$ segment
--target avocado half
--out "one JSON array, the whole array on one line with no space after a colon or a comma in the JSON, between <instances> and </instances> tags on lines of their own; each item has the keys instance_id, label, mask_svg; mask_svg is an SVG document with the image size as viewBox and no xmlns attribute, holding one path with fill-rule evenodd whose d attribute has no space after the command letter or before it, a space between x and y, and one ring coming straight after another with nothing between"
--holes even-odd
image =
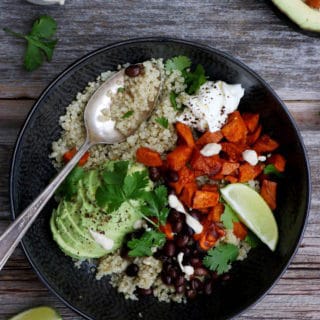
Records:
<instances>
[{"instance_id":1,"label":"avocado half","mask_svg":"<svg viewBox=\"0 0 320 320\"><path fill-rule=\"evenodd\" d=\"M294 22L298 25L303 29L309 31L320 32L320 10L315 9L308 6L304 1L300 0L272 0L273 3L285 14Z\"/></svg>"}]
</instances>

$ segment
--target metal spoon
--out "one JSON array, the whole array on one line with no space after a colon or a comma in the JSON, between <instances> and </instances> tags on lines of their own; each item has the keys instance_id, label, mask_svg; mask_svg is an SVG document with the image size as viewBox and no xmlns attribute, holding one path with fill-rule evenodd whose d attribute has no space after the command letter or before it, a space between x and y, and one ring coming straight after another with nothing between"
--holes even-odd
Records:
<instances>
[{"instance_id":1,"label":"metal spoon","mask_svg":"<svg viewBox=\"0 0 320 320\"><path fill-rule=\"evenodd\" d=\"M84 121L87 133L87 139L79 150L45 189L19 216L7 229L0 238L0 271L20 241L46 204L60 185L90 147L96 144L112 144L121 142L138 129L139 125L133 130L125 135L116 129L114 120L101 121L102 110L110 109L112 103L110 93L116 94L119 88L124 88L124 79L125 71L123 68L100 86L87 103L84 114ZM155 97L148 101L149 108L140 119L140 124L150 116L155 105L161 90L161 86L155 89L156 94Z\"/></svg>"}]
</instances>

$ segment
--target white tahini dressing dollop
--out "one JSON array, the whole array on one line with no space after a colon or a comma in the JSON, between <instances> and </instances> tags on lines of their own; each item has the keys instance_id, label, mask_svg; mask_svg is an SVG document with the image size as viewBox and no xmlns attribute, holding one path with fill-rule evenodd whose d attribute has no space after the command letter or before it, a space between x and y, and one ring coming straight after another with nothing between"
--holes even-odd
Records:
<instances>
[{"instance_id":1,"label":"white tahini dressing dollop","mask_svg":"<svg viewBox=\"0 0 320 320\"><path fill-rule=\"evenodd\" d=\"M185 214L186 218L186 223L189 227L193 229L195 233L201 233L203 229L203 227L201 223L196 219L186 212L183 205L175 195L169 195L168 200L169 206L174 209L181 213Z\"/></svg>"},{"instance_id":2,"label":"white tahini dressing dollop","mask_svg":"<svg viewBox=\"0 0 320 320\"><path fill-rule=\"evenodd\" d=\"M182 103L187 106L184 112L178 116L177 121L184 123L189 126L196 128L200 131L204 131L208 129L212 132L218 131L226 122L228 115L229 114L237 109L240 101L244 94L244 90L240 84L231 85L221 81L214 82L212 81L208 81L202 85L196 95L183 95L181 99Z\"/></svg>"},{"instance_id":3,"label":"white tahini dressing dollop","mask_svg":"<svg viewBox=\"0 0 320 320\"><path fill-rule=\"evenodd\" d=\"M250 149L242 152L243 159L251 165L254 166L258 163L259 159L257 154L255 150L250 150Z\"/></svg>"},{"instance_id":4,"label":"white tahini dressing dollop","mask_svg":"<svg viewBox=\"0 0 320 320\"><path fill-rule=\"evenodd\" d=\"M222 149L222 148L221 144L213 143L208 143L210 144L206 144L200 151L200 154L206 157L208 157L219 154Z\"/></svg>"},{"instance_id":5,"label":"white tahini dressing dollop","mask_svg":"<svg viewBox=\"0 0 320 320\"><path fill-rule=\"evenodd\" d=\"M180 268L183 273L185 273L186 276L189 277L194 274L194 267L189 265L185 265L185 267L182 263L184 254L185 253L181 252L177 255L177 260Z\"/></svg>"},{"instance_id":6,"label":"white tahini dressing dollop","mask_svg":"<svg viewBox=\"0 0 320 320\"><path fill-rule=\"evenodd\" d=\"M95 242L102 246L107 251L112 249L114 245L114 241L113 240L98 232L94 231L90 229L90 233Z\"/></svg>"}]
</instances>

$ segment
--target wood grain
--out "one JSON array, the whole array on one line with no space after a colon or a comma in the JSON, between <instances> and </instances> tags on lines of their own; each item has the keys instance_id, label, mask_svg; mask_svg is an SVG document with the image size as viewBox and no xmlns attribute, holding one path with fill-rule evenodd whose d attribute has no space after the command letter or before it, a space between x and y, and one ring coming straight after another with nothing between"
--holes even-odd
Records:
<instances>
[{"instance_id":1,"label":"wood grain","mask_svg":"<svg viewBox=\"0 0 320 320\"><path fill-rule=\"evenodd\" d=\"M290 267L279 282L265 298L237 319L320 319L320 214L320 184L318 178L320 174L320 154L319 150L320 134L320 65L319 61L320 37L311 37L299 32L275 15L269 0L258 1L252 0L232 0L227 1L211 0L174 0L170 1L162 0L139 1L135 0L66 0L66 6L53 6L43 7L30 4L23 0L1 0L0 5L0 27L10 27L26 33L35 18L42 14L49 14L57 20L59 42L52 61L33 73L28 73L22 68L23 56L25 48L23 41L7 35L0 31L1 44L0 49L0 234L4 231L9 223L10 214L8 188L9 171L13 147L20 128L35 100L46 86L65 68L79 58L93 50L116 41L145 36L158 36L179 38L198 41L222 50L240 59L267 80L285 102L300 128L309 155L312 173L313 191L310 216L303 241ZM0 275L0 320L3 320L24 309L38 305L50 305L58 309L65 320L82 319L53 296L39 280L27 261L21 248L17 249Z\"/></svg>"}]
</instances>

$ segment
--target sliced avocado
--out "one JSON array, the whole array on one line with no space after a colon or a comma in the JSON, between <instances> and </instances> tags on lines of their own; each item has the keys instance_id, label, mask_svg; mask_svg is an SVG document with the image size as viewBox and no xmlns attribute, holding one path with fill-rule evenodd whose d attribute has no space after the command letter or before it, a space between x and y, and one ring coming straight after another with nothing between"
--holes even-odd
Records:
<instances>
[{"instance_id":1,"label":"sliced avocado","mask_svg":"<svg viewBox=\"0 0 320 320\"><path fill-rule=\"evenodd\" d=\"M320 32L320 10L312 8L305 3L304 1L300 0L272 0L275 5L294 22L298 25L303 29L311 31Z\"/></svg>"},{"instance_id":2,"label":"sliced avocado","mask_svg":"<svg viewBox=\"0 0 320 320\"><path fill-rule=\"evenodd\" d=\"M142 217L139 210L140 202L131 200L123 203L118 210L110 213L97 205L95 197L96 192L102 182L101 170L87 170L75 184L76 193L71 197L63 197L60 202L56 210L53 211L50 222L50 225L53 237L65 254L77 259L94 258L99 258L118 249L121 245L125 235L133 230L133 224ZM97 232L109 239L113 239L113 249L107 250L94 239L91 231ZM144 170L144 166L131 163L127 174L129 175L136 171ZM110 162L110 163L104 167L112 171L114 162ZM151 179L149 185L145 188L149 191L152 187Z\"/></svg>"}]
</instances>

